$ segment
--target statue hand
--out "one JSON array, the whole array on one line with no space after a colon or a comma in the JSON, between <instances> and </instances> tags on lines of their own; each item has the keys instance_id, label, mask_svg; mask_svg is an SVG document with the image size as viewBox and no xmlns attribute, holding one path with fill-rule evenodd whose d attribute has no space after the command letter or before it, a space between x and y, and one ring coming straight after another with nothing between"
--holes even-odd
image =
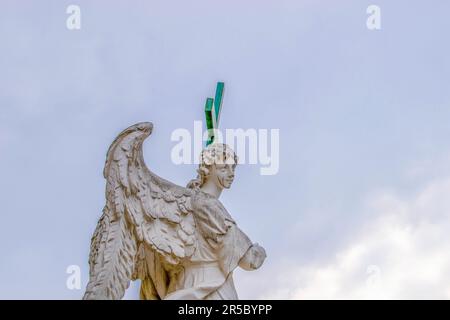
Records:
<instances>
[{"instance_id":1,"label":"statue hand","mask_svg":"<svg viewBox=\"0 0 450 320\"><path fill-rule=\"evenodd\" d=\"M266 253L264 248L257 243L255 243L252 247L252 251L253 257L252 261L251 266L253 269L257 269L260 268L264 261L266 257Z\"/></svg>"},{"instance_id":2,"label":"statue hand","mask_svg":"<svg viewBox=\"0 0 450 320\"><path fill-rule=\"evenodd\" d=\"M255 243L250 247L246 253L242 258L239 264L240 267L246 270L255 270L259 268L263 263L266 257L266 253L264 248L259 245L260 244Z\"/></svg>"}]
</instances>

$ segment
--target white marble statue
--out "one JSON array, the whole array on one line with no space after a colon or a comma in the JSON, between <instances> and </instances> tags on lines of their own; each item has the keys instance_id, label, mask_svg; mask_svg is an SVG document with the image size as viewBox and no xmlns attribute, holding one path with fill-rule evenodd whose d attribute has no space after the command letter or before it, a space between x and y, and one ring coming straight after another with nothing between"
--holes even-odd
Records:
<instances>
[{"instance_id":1,"label":"white marble statue","mask_svg":"<svg viewBox=\"0 0 450 320\"><path fill-rule=\"evenodd\" d=\"M238 266L246 270L255 270L261 266L266 256L264 249L251 241L239 228L236 223L218 199L223 189L229 189L233 181L237 158L233 151L225 144L212 143L202 151L197 179L192 180L186 188L174 184L157 176L145 166L141 144L152 132L153 125L149 123L139 123L123 131L114 141L108 150L104 173L106 181L106 204L92 239L89 262L90 266L90 279L83 299L121 299L131 280L141 279L140 299L238 299L232 278L233 270Z\"/></svg>"}]
</instances>

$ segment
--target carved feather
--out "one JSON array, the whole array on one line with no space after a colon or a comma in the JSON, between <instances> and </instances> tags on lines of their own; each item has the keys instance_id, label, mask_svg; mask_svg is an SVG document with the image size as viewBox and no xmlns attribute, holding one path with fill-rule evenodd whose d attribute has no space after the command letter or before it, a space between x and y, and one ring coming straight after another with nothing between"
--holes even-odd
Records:
<instances>
[{"instance_id":1,"label":"carved feather","mask_svg":"<svg viewBox=\"0 0 450 320\"><path fill-rule=\"evenodd\" d=\"M193 191L176 185L157 176L146 167L143 157L142 143L151 134L153 126L151 123L139 123L124 130L114 141L108 151L104 171L106 182L106 204L92 239L90 257L90 279L83 299L119 299L123 297L131 279L148 279L144 261L146 257L142 248L144 244L156 253L164 263L175 265L194 254L196 241L195 234L195 223L192 217L191 198Z\"/></svg>"}]
</instances>

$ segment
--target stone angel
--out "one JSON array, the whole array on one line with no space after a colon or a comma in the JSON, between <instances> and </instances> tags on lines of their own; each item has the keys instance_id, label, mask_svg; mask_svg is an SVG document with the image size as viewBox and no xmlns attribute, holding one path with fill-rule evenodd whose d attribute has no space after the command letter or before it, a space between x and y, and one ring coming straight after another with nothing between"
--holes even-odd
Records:
<instances>
[{"instance_id":1,"label":"stone angel","mask_svg":"<svg viewBox=\"0 0 450 320\"><path fill-rule=\"evenodd\" d=\"M218 199L223 189L231 188L238 157L226 144L212 143L202 151L197 178L191 181L186 188L174 184L154 174L144 163L142 146L145 139L152 133L153 123L144 122L131 126L118 135L108 150L104 171L106 182L106 203L92 238L89 261L90 277L83 299L121 299L131 280L141 279L140 299L238 299L232 276L233 270L239 266L245 270L257 270L266 258L265 250L257 244L252 242L239 227Z\"/></svg>"}]
</instances>

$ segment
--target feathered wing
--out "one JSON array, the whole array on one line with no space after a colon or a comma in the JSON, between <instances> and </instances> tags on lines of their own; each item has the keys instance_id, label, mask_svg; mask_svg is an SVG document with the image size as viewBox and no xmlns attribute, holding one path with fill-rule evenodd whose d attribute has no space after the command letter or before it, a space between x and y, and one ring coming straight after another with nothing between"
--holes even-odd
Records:
<instances>
[{"instance_id":1,"label":"feathered wing","mask_svg":"<svg viewBox=\"0 0 450 320\"><path fill-rule=\"evenodd\" d=\"M108 150L104 173L106 181L106 204L93 236L89 261L90 267L90 279L83 299L121 299L131 280L138 278L147 281L150 276L145 264L146 251L157 257L161 264L178 265L183 259L187 259L194 253L196 240L195 235L195 223L192 215L191 202L192 190L178 186L157 176L148 169L144 162L142 148L143 141L151 134L153 126L151 123L139 123L126 129L117 137Z\"/></svg>"}]
</instances>

